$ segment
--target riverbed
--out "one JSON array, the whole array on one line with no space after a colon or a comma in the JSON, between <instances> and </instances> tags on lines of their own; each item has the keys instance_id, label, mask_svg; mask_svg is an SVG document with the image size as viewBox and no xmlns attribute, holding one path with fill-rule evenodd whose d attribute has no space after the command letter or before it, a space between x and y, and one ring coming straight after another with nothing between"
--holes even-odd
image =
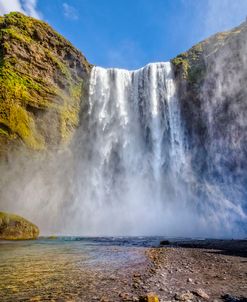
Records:
<instances>
[{"instance_id":1,"label":"riverbed","mask_svg":"<svg viewBox=\"0 0 247 302\"><path fill-rule=\"evenodd\" d=\"M179 240L169 239L169 243L164 240L165 246L160 246L161 237L120 237L102 238L60 237L58 238L42 238L32 241L0 241L0 301L56 301L85 302L96 301L107 302L130 301L140 301L140 297L152 292L158 297L160 302L169 301L206 301L247 302L247 240Z\"/></svg>"}]
</instances>

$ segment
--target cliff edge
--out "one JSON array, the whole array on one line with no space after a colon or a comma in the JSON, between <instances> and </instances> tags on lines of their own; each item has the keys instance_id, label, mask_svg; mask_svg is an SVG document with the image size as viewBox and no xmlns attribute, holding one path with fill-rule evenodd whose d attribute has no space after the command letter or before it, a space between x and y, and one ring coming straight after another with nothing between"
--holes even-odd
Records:
<instances>
[{"instance_id":1,"label":"cliff edge","mask_svg":"<svg viewBox=\"0 0 247 302\"><path fill-rule=\"evenodd\" d=\"M23 145L35 150L44 150L68 142L71 138L74 130L79 122L79 112L86 93L86 84L91 67L84 56L76 49L67 40L57 33L46 23L16 12L0 17L0 155L19 145Z\"/></svg>"}]
</instances>

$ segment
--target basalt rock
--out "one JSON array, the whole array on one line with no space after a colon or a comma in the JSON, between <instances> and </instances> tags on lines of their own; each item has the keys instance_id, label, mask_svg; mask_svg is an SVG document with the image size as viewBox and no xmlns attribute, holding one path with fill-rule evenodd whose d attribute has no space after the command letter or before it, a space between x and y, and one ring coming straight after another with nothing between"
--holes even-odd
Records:
<instances>
[{"instance_id":1,"label":"basalt rock","mask_svg":"<svg viewBox=\"0 0 247 302\"><path fill-rule=\"evenodd\" d=\"M238 27L226 32L219 33L201 42L172 60L177 86L180 104L182 120L184 125L190 158L193 170L201 181L206 182L210 185L217 183L224 184L225 198L245 202L247 194L246 190L247 178L246 170L247 154L247 125L246 121L247 115L247 90L246 86L247 74L247 21Z\"/></svg>"}]
</instances>

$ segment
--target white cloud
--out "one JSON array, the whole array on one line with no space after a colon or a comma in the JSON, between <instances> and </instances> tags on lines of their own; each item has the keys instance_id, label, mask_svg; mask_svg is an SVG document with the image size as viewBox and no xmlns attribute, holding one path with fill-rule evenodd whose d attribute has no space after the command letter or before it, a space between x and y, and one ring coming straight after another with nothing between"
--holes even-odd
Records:
<instances>
[{"instance_id":1,"label":"white cloud","mask_svg":"<svg viewBox=\"0 0 247 302\"><path fill-rule=\"evenodd\" d=\"M63 4L63 8L64 16L69 19L76 20L79 18L78 15L77 11L74 7L69 5L70 4L64 3Z\"/></svg>"},{"instance_id":2,"label":"white cloud","mask_svg":"<svg viewBox=\"0 0 247 302\"><path fill-rule=\"evenodd\" d=\"M26 14L38 19L42 18L40 13L37 9L37 0L23 0L22 3L23 1L23 6L24 10L26 13Z\"/></svg>"},{"instance_id":3,"label":"white cloud","mask_svg":"<svg viewBox=\"0 0 247 302\"><path fill-rule=\"evenodd\" d=\"M207 5L205 13L204 18L205 31L206 35L210 35L216 32L230 29L233 27L238 25L244 21L246 17L247 13L247 0L207 0Z\"/></svg>"},{"instance_id":4,"label":"white cloud","mask_svg":"<svg viewBox=\"0 0 247 302\"><path fill-rule=\"evenodd\" d=\"M41 19L41 15L39 11L37 9L37 0L0 0L0 13L1 15L6 14L10 12L16 11L21 12L25 14L33 17L39 19Z\"/></svg>"}]
</instances>

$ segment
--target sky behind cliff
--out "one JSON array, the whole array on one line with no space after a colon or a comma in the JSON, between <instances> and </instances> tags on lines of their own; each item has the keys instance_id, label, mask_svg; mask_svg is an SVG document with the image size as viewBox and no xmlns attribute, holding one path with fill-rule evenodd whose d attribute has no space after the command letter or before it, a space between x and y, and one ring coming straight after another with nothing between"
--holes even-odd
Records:
<instances>
[{"instance_id":1,"label":"sky behind cliff","mask_svg":"<svg viewBox=\"0 0 247 302\"><path fill-rule=\"evenodd\" d=\"M150 62L161 61L166 61L189 48L200 41L217 32L226 30L238 25L245 20L247 13L247 0L128 0L22 0L0 0L0 13L4 14L10 11L20 11L46 21L84 53L91 63L105 67L119 67L131 69L138 68Z\"/></svg>"}]
</instances>

